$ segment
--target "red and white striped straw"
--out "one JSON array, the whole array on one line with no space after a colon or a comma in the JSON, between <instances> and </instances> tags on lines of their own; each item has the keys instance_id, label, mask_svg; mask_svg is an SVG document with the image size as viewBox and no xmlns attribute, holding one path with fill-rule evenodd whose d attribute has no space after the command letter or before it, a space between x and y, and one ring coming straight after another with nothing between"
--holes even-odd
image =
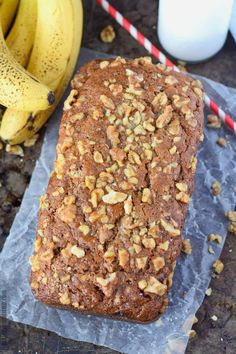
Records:
<instances>
[{"instance_id":1,"label":"red and white striped straw","mask_svg":"<svg viewBox=\"0 0 236 354\"><path fill-rule=\"evenodd\" d=\"M118 11L111 5L110 5L108 1L104 0L96 0L98 4L116 20L128 33L142 45L145 49L159 61L166 66L170 66L176 71L180 71L178 67L169 59L155 46L135 27ZM205 92L204 97L204 102L236 135L236 124L233 119L220 108Z\"/></svg>"}]
</instances>

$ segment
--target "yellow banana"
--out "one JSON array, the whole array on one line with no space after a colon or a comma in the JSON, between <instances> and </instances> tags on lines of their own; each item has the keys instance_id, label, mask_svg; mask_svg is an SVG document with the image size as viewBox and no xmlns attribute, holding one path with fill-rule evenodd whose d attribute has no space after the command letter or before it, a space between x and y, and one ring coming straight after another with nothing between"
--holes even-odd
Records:
<instances>
[{"instance_id":1,"label":"yellow banana","mask_svg":"<svg viewBox=\"0 0 236 354\"><path fill-rule=\"evenodd\" d=\"M21 66L17 62L13 57L6 45L1 28L0 29L0 78L1 82L0 97L0 104L6 107L25 111L46 109L54 103L54 94L48 87L43 84L31 74L29 73Z\"/></svg>"},{"instance_id":2,"label":"yellow banana","mask_svg":"<svg viewBox=\"0 0 236 354\"><path fill-rule=\"evenodd\" d=\"M70 35L71 41L70 48L66 49L67 53L66 59L58 59L54 62L60 63L61 68L63 63L67 63L60 76L59 72L59 67L55 68L54 75L50 75L47 80L56 85L55 94L56 100L54 105L49 109L45 111L30 113L7 109L3 117L0 132L0 136L11 144L18 144L33 136L43 125L47 120L55 108L62 96L66 88L74 70L76 64L82 36L83 14L82 5L80 0L63 0L65 7L63 11L65 17L67 17L67 26L70 25L71 31ZM61 44L64 48L68 48L69 37L63 36L66 44ZM40 56L42 58L43 53L39 52ZM55 0L50 0L49 2L53 1L58 2ZM38 73L42 70L39 68ZM70 7L72 11L69 12ZM54 52L53 57L56 56ZM53 58L51 58L51 59L53 63ZM44 9L48 12L49 10Z\"/></svg>"},{"instance_id":3,"label":"yellow banana","mask_svg":"<svg viewBox=\"0 0 236 354\"><path fill-rule=\"evenodd\" d=\"M1 21L3 34L5 35L9 29L15 15L17 8L19 0L1 0L0 3L0 19Z\"/></svg>"},{"instance_id":4,"label":"yellow banana","mask_svg":"<svg viewBox=\"0 0 236 354\"><path fill-rule=\"evenodd\" d=\"M6 39L7 45L11 53L18 63L24 67L28 64L30 53L33 46L34 39L35 35L36 24L37 18L37 0L21 0L19 6L15 21Z\"/></svg>"}]
</instances>

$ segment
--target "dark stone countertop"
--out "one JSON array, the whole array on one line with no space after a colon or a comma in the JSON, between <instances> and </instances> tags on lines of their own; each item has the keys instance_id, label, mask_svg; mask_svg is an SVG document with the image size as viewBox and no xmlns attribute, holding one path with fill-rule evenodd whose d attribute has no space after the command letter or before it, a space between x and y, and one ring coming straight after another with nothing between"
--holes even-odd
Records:
<instances>
[{"instance_id":1,"label":"dark stone countertop","mask_svg":"<svg viewBox=\"0 0 236 354\"><path fill-rule=\"evenodd\" d=\"M197 334L189 343L186 354L201 354L206 352L210 354L220 353L231 354L236 353L236 284L234 280L236 273L236 237L228 235L221 258L225 266L223 273L211 281L212 295L206 298L197 314L199 321L194 327ZM4 241L8 234L15 215L19 208L24 191L28 184L36 161L39 155L42 142L43 131L35 146L25 149L25 154L23 158L10 155L4 151L0 152L0 204L0 249L2 248ZM0 332L2 323L6 324L7 334L6 332L7 345L3 353L47 354L51 353L70 354L78 353L82 354L95 353L105 354L117 353L112 350L86 343L74 341L62 338L53 333L9 321L1 320L0 325ZM95 3L95 0L84 0L85 23L84 27L83 46L103 52L131 57L147 55L145 50ZM209 61L202 63L187 66L188 71L200 74L230 86L236 87L236 46L231 36L229 35L223 49ZM158 45L156 32L157 10L157 3L153 0L132 0L128 1L110 1L154 43ZM115 40L108 44L102 43L99 38L100 31L109 23L114 27L116 34ZM212 314L219 318L215 323L211 319Z\"/></svg>"}]
</instances>

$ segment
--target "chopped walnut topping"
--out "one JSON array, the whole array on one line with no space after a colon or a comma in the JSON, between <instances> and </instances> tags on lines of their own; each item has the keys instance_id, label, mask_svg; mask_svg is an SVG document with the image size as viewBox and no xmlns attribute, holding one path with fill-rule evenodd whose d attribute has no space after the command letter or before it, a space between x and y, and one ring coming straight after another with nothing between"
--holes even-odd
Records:
<instances>
[{"instance_id":1,"label":"chopped walnut topping","mask_svg":"<svg viewBox=\"0 0 236 354\"><path fill-rule=\"evenodd\" d=\"M71 302L69 295L69 293L67 292L63 293L59 293L59 300L61 304L65 305L69 305Z\"/></svg>"},{"instance_id":2,"label":"chopped walnut topping","mask_svg":"<svg viewBox=\"0 0 236 354\"><path fill-rule=\"evenodd\" d=\"M143 127L148 131L150 132L154 132L155 130L155 126L148 122L144 121L143 123Z\"/></svg>"},{"instance_id":3,"label":"chopped walnut topping","mask_svg":"<svg viewBox=\"0 0 236 354\"><path fill-rule=\"evenodd\" d=\"M192 172L195 173L197 165L197 158L194 156L192 156L190 163L190 167Z\"/></svg>"},{"instance_id":4,"label":"chopped walnut topping","mask_svg":"<svg viewBox=\"0 0 236 354\"><path fill-rule=\"evenodd\" d=\"M101 95L100 98L100 99L105 107L109 109L114 110L115 108L115 106L111 98L110 98L105 95Z\"/></svg>"},{"instance_id":5,"label":"chopped walnut topping","mask_svg":"<svg viewBox=\"0 0 236 354\"><path fill-rule=\"evenodd\" d=\"M102 197L103 202L109 204L116 204L122 202L124 202L127 197L127 194L121 192L117 192L111 189L108 194L107 194Z\"/></svg>"},{"instance_id":6,"label":"chopped walnut topping","mask_svg":"<svg viewBox=\"0 0 236 354\"><path fill-rule=\"evenodd\" d=\"M44 210L49 208L49 204L47 200L47 195L42 195L40 198L40 209L43 210Z\"/></svg>"},{"instance_id":7,"label":"chopped walnut topping","mask_svg":"<svg viewBox=\"0 0 236 354\"><path fill-rule=\"evenodd\" d=\"M64 111L70 109L75 101L76 101L76 96L78 93L78 91L74 89L72 89L69 94L69 95L66 100L65 100L63 109Z\"/></svg>"},{"instance_id":8,"label":"chopped walnut topping","mask_svg":"<svg viewBox=\"0 0 236 354\"><path fill-rule=\"evenodd\" d=\"M222 243L222 236L221 236L218 234L212 234L214 233L210 234L208 237L208 240L211 241L216 242L220 244Z\"/></svg>"},{"instance_id":9,"label":"chopped walnut topping","mask_svg":"<svg viewBox=\"0 0 236 354\"><path fill-rule=\"evenodd\" d=\"M186 183L182 182L178 182L177 184L176 182L176 187L179 191L183 192L187 192L188 188L188 185Z\"/></svg>"},{"instance_id":10,"label":"chopped walnut topping","mask_svg":"<svg viewBox=\"0 0 236 354\"><path fill-rule=\"evenodd\" d=\"M70 250L72 254L76 256L77 258L81 258L85 256L85 251L81 248L75 245L73 246L72 246Z\"/></svg>"},{"instance_id":11,"label":"chopped walnut topping","mask_svg":"<svg viewBox=\"0 0 236 354\"><path fill-rule=\"evenodd\" d=\"M76 205L74 204L72 205L64 206L63 204L57 211L57 213L59 217L63 222L68 223L73 222L76 216Z\"/></svg>"},{"instance_id":12,"label":"chopped walnut topping","mask_svg":"<svg viewBox=\"0 0 236 354\"><path fill-rule=\"evenodd\" d=\"M106 278L105 279L101 277L96 277L96 279L97 283L101 285L103 287L107 287L109 284L110 283L116 279L116 272L108 274Z\"/></svg>"},{"instance_id":13,"label":"chopped walnut topping","mask_svg":"<svg viewBox=\"0 0 236 354\"><path fill-rule=\"evenodd\" d=\"M225 215L228 219L229 221L236 222L236 211L235 211L230 210L226 212Z\"/></svg>"},{"instance_id":14,"label":"chopped walnut topping","mask_svg":"<svg viewBox=\"0 0 236 354\"><path fill-rule=\"evenodd\" d=\"M169 85L173 85L178 83L178 81L174 76L170 75L165 78L165 83Z\"/></svg>"},{"instance_id":15,"label":"chopped walnut topping","mask_svg":"<svg viewBox=\"0 0 236 354\"><path fill-rule=\"evenodd\" d=\"M143 203L147 203L151 204L151 190L148 188L144 188L142 194L142 201Z\"/></svg>"},{"instance_id":16,"label":"chopped walnut topping","mask_svg":"<svg viewBox=\"0 0 236 354\"><path fill-rule=\"evenodd\" d=\"M128 160L132 163L139 165L141 165L141 161L139 155L134 151L130 151L128 155Z\"/></svg>"},{"instance_id":17,"label":"chopped walnut topping","mask_svg":"<svg viewBox=\"0 0 236 354\"><path fill-rule=\"evenodd\" d=\"M164 295L165 294L167 290L167 286L162 283L158 280L152 276L151 276L148 281L148 283L147 287L144 288L144 292L148 292L156 294L160 296Z\"/></svg>"},{"instance_id":18,"label":"chopped walnut topping","mask_svg":"<svg viewBox=\"0 0 236 354\"><path fill-rule=\"evenodd\" d=\"M176 153L177 149L176 145L175 147L174 145L173 147L169 149L170 154L173 155Z\"/></svg>"},{"instance_id":19,"label":"chopped walnut topping","mask_svg":"<svg viewBox=\"0 0 236 354\"><path fill-rule=\"evenodd\" d=\"M172 112L173 110L171 105L169 105L164 108L164 112L157 118L156 123L156 127L161 129L162 128L163 128L171 121L172 117Z\"/></svg>"},{"instance_id":20,"label":"chopped walnut topping","mask_svg":"<svg viewBox=\"0 0 236 354\"><path fill-rule=\"evenodd\" d=\"M202 99L203 97L203 92L200 88L196 87L193 88L193 89L196 94Z\"/></svg>"},{"instance_id":21,"label":"chopped walnut topping","mask_svg":"<svg viewBox=\"0 0 236 354\"><path fill-rule=\"evenodd\" d=\"M219 274L223 271L224 267L224 265L219 259L217 260L213 263L213 266L215 273Z\"/></svg>"},{"instance_id":22,"label":"chopped walnut topping","mask_svg":"<svg viewBox=\"0 0 236 354\"><path fill-rule=\"evenodd\" d=\"M40 250L42 242L42 241L39 237L38 239L34 241L34 249L36 253Z\"/></svg>"},{"instance_id":23,"label":"chopped walnut topping","mask_svg":"<svg viewBox=\"0 0 236 354\"><path fill-rule=\"evenodd\" d=\"M143 244L145 248L150 249L154 249L156 245L156 243L154 239L152 238L145 238L142 240L142 244Z\"/></svg>"},{"instance_id":24,"label":"chopped walnut topping","mask_svg":"<svg viewBox=\"0 0 236 354\"><path fill-rule=\"evenodd\" d=\"M137 253L141 252L142 248L141 246L137 244L133 244L133 247L136 253L139 254Z\"/></svg>"},{"instance_id":25,"label":"chopped walnut topping","mask_svg":"<svg viewBox=\"0 0 236 354\"><path fill-rule=\"evenodd\" d=\"M166 241L161 243L158 245L158 249L159 248L164 251L167 251L169 247L169 241Z\"/></svg>"},{"instance_id":26,"label":"chopped walnut topping","mask_svg":"<svg viewBox=\"0 0 236 354\"><path fill-rule=\"evenodd\" d=\"M96 178L95 176L85 176L85 186L91 191L95 188Z\"/></svg>"},{"instance_id":27,"label":"chopped walnut topping","mask_svg":"<svg viewBox=\"0 0 236 354\"><path fill-rule=\"evenodd\" d=\"M81 231L84 235L88 235L90 231L90 228L85 224L83 224L79 226L79 231Z\"/></svg>"},{"instance_id":28,"label":"chopped walnut topping","mask_svg":"<svg viewBox=\"0 0 236 354\"><path fill-rule=\"evenodd\" d=\"M214 196L218 196L221 192L221 186L219 182L218 181L214 181L212 184L211 189L212 189L212 193Z\"/></svg>"},{"instance_id":29,"label":"chopped walnut topping","mask_svg":"<svg viewBox=\"0 0 236 354\"><path fill-rule=\"evenodd\" d=\"M165 266L165 261L163 257L158 257L160 256L156 257L153 259L152 260L153 265L155 269L157 272Z\"/></svg>"},{"instance_id":30,"label":"chopped walnut topping","mask_svg":"<svg viewBox=\"0 0 236 354\"><path fill-rule=\"evenodd\" d=\"M98 163L103 163L104 162L102 154L98 151L95 151L93 155L94 159L95 162Z\"/></svg>"},{"instance_id":31,"label":"chopped walnut topping","mask_svg":"<svg viewBox=\"0 0 236 354\"><path fill-rule=\"evenodd\" d=\"M167 95L166 96L165 92L161 92L157 94L154 98L152 102L153 108L154 108L154 112L157 112L160 105L161 106L165 106L167 104L168 100Z\"/></svg>"},{"instance_id":32,"label":"chopped walnut topping","mask_svg":"<svg viewBox=\"0 0 236 354\"><path fill-rule=\"evenodd\" d=\"M132 201L132 197L130 194L129 196L124 202L124 210L126 215L130 215L132 211L133 205Z\"/></svg>"},{"instance_id":33,"label":"chopped walnut topping","mask_svg":"<svg viewBox=\"0 0 236 354\"><path fill-rule=\"evenodd\" d=\"M146 265L148 257L138 257L140 258L136 258L136 264L138 269L144 269Z\"/></svg>"},{"instance_id":34,"label":"chopped walnut topping","mask_svg":"<svg viewBox=\"0 0 236 354\"><path fill-rule=\"evenodd\" d=\"M179 229L175 229L173 225L169 223L168 223L163 219L160 220L161 224L161 225L164 229L166 231L172 236L175 237L180 235L180 231Z\"/></svg>"},{"instance_id":35,"label":"chopped walnut topping","mask_svg":"<svg viewBox=\"0 0 236 354\"><path fill-rule=\"evenodd\" d=\"M192 252L192 247L189 239L186 239L182 241L182 252L184 252L186 254L191 254Z\"/></svg>"},{"instance_id":36,"label":"chopped walnut topping","mask_svg":"<svg viewBox=\"0 0 236 354\"><path fill-rule=\"evenodd\" d=\"M142 290L144 290L147 286L148 285L146 280L143 279L138 282L138 287Z\"/></svg>"},{"instance_id":37,"label":"chopped walnut topping","mask_svg":"<svg viewBox=\"0 0 236 354\"><path fill-rule=\"evenodd\" d=\"M119 134L115 129L114 126L108 126L107 131L106 131L108 139L109 139L114 147L115 147L120 143Z\"/></svg>"},{"instance_id":38,"label":"chopped walnut topping","mask_svg":"<svg viewBox=\"0 0 236 354\"><path fill-rule=\"evenodd\" d=\"M221 123L220 118L219 119L216 115L210 114L207 117L208 123L207 125L208 127L217 129L221 127Z\"/></svg>"},{"instance_id":39,"label":"chopped walnut topping","mask_svg":"<svg viewBox=\"0 0 236 354\"><path fill-rule=\"evenodd\" d=\"M181 202L187 204L190 202L190 198L189 195L184 192L179 192L176 196L176 200Z\"/></svg>"},{"instance_id":40,"label":"chopped walnut topping","mask_svg":"<svg viewBox=\"0 0 236 354\"><path fill-rule=\"evenodd\" d=\"M100 39L101 37L102 42L106 43L110 43L115 39L116 35L114 30L112 26L110 25L107 26L102 30L100 34Z\"/></svg>"},{"instance_id":41,"label":"chopped walnut topping","mask_svg":"<svg viewBox=\"0 0 236 354\"><path fill-rule=\"evenodd\" d=\"M119 265L122 267L124 267L127 263L129 260L129 252L127 250L123 249L122 249L118 251Z\"/></svg>"},{"instance_id":42,"label":"chopped walnut topping","mask_svg":"<svg viewBox=\"0 0 236 354\"><path fill-rule=\"evenodd\" d=\"M216 143L222 147L226 147L227 146L227 142L225 138L221 137L222 138L218 138L216 142L218 142Z\"/></svg>"},{"instance_id":43,"label":"chopped walnut topping","mask_svg":"<svg viewBox=\"0 0 236 354\"><path fill-rule=\"evenodd\" d=\"M170 123L167 128L168 132L172 135L178 135L180 132L180 123L178 119L173 119ZM174 142L176 142L175 139Z\"/></svg>"},{"instance_id":44,"label":"chopped walnut topping","mask_svg":"<svg viewBox=\"0 0 236 354\"><path fill-rule=\"evenodd\" d=\"M66 196L63 201L65 205L70 205L75 204L75 196L71 195L67 196Z\"/></svg>"},{"instance_id":45,"label":"chopped walnut topping","mask_svg":"<svg viewBox=\"0 0 236 354\"><path fill-rule=\"evenodd\" d=\"M103 69L107 67L108 65L109 67L109 61L104 61L100 62L100 65L99 65L101 69Z\"/></svg>"}]
</instances>

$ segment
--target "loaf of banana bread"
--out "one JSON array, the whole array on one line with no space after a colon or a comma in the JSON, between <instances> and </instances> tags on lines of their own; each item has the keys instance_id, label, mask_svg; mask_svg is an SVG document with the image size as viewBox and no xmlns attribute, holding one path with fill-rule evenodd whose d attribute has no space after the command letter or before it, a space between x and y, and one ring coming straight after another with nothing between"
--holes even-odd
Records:
<instances>
[{"instance_id":1,"label":"loaf of banana bread","mask_svg":"<svg viewBox=\"0 0 236 354\"><path fill-rule=\"evenodd\" d=\"M110 60L98 60L88 63L76 75L72 82L72 90L65 103L57 147L57 156L46 194L41 198L34 255L30 259L32 268L30 284L36 298L48 305L122 319L146 322L156 319L163 312L167 305L168 290L171 286L174 269L182 245L181 234L187 209L194 186L194 177L197 160L195 156L199 143L202 139L203 112L201 83L160 65L153 65L149 57L130 60L117 58Z\"/></svg>"}]
</instances>

